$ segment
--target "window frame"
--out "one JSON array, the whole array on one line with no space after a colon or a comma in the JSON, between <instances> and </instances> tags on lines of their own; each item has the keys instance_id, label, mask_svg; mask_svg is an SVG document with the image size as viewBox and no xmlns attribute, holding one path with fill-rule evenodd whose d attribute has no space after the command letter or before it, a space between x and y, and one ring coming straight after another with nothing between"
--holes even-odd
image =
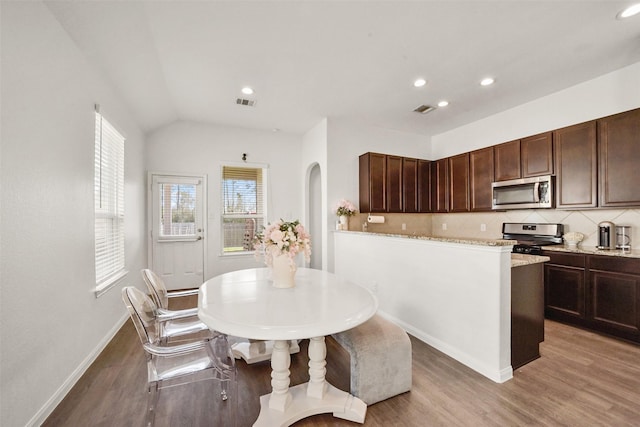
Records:
<instances>
[{"instance_id":1,"label":"window frame","mask_svg":"<svg viewBox=\"0 0 640 427\"><path fill-rule=\"evenodd\" d=\"M255 163L250 163L224 162L220 164L220 220L219 224L220 234L220 248L219 257L242 257L255 255L253 249L229 252L225 251L225 220L230 219L251 219L262 220L262 224L266 226L268 215L268 200L269 194L268 190L269 174L269 167L267 164ZM262 214L251 214L225 213L225 183L224 185L225 168L235 168L260 169L262 174ZM255 234L260 233L259 225L256 225Z\"/></svg>"},{"instance_id":2,"label":"window frame","mask_svg":"<svg viewBox=\"0 0 640 427\"><path fill-rule=\"evenodd\" d=\"M96 106L95 112L94 161L94 265L95 293L96 297L103 295L127 274L125 252L125 145L126 139L118 129L99 111L99 106Z\"/></svg>"}]
</instances>

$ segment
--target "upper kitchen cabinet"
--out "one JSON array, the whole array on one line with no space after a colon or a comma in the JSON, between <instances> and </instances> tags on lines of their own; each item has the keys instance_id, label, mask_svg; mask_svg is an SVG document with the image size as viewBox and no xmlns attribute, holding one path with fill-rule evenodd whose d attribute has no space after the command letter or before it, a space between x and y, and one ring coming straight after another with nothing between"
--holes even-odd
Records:
<instances>
[{"instance_id":1,"label":"upper kitchen cabinet","mask_svg":"<svg viewBox=\"0 0 640 427\"><path fill-rule=\"evenodd\" d=\"M431 211L434 212L441 213L448 212L449 208L449 173L448 171L449 161L448 157L431 162Z\"/></svg>"},{"instance_id":2,"label":"upper kitchen cabinet","mask_svg":"<svg viewBox=\"0 0 640 427\"><path fill-rule=\"evenodd\" d=\"M636 109L597 120L597 125L599 148L599 184L598 188L599 198L599 206L604 207L620 207L640 205L640 161L640 109Z\"/></svg>"},{"instance_id":3,"label":"upper kitchen cabinet","mask_svg":"<svg viewBox=\"0 0 640 427\"><path fill-rule=\"evenodd\" d=\"M516 140L510 142L504 143L494 146L495 172L495 181L502 181L522 178L521 165L520 140Z\"/></svg>"},{"instance_id":4,"label":"upper kitchen cabinet","mask_svg":"<svg viewBox=\"0 0 640 427\"><path fill-rule=\"evenodd\" d=\"M396 213L403 212L403 158L399 156L395 156L387 155L387 166L386 197L387 203L386 210L387 212Z\"/></svg>"},{"instance_id":5,"label":"upper kitchen cabinet","mask_svg":"<svg viewBox=\"0 0 640 427\"><path fill-rule=\"evenodd\" d=\"M387 170L386 155L375 153L365 153L359 157L359 204L360 212L366 213L373 212L386 212L386 188Z\"/></svg>"},{"instance_id":6,"label":"upper kitchen cabinet","mask_svg":"<svg viewBox=\"0 0 640 427\"><path fill-rule=\"evenodd\" d=\"M522 178L546 175L553 175L554 171L553 164L553 142L552 132L545 132L545 133L521 139L520 144L521 156Z\"/></svg>"},{"instance_id":7,"label":"upper kitchen cabinet","mask_svg":"<svg viewBox=\"0 0 640 427\"><path fill-rule=\"evenodd\" d=\"M554 152L556 175L556 208L592 208L597 206L597 154L596 121L592 121L554 130Z\"/></svg>"},{"instance_id":8,"label":"upper kitchen cabinet","mask_svg":"<svg viewBox=\"0 0 640 427\"><path fill-rule=\"evenodd\" d=\"M470 210L469 205L469 153L463 153L449 158L449 188L450 212L467 212Z\"/></svg>"},{"instance_id":9,"label":"upper kitchen cabinet","mask_svg":"<svg viewBox=\"0 0 640 427\"><path fill-rule=\"evenodd\" d=\"M431 161L419 159L418 162L418 187L417 191L418 195L418 211L421 213L426 213L431 212Z\"/></svg>"},{"instance_id":10,"label":"upper kitchen cabinet","mask_svg":"<svg viewBox=\"0 0 640 427\"><path fill-rule=\"evenodd\" d=\"M501 144L494 146L495 172L495 181L501 181L554 174L553 159L552 132L545 133Z\"/></svg>"},{"instance_id":11,"label":"upper kitchen cabinet","mask_svg":"<svg viewBox=\"0 0 640 427\"><path fill-rule=\"evenodd\" d=\"M411 213L419 212L418 181L418 159L408 158L402 158L402 164L403 198L402 203L404 212Z\"/></svg>"},{"instance_id":12,"label":"upper kitchen cabinet","mask_svg":"<svg viewBox=\"0 0 640 427\"><path fill-rule=\"evenodd\" d=\"M470 176L470 207L471 211L492 211L492 196L491 185L494 180L494 151L493 147L488 147L483 149L473 151L469 154Z\"/></svg>"}]
</instances>

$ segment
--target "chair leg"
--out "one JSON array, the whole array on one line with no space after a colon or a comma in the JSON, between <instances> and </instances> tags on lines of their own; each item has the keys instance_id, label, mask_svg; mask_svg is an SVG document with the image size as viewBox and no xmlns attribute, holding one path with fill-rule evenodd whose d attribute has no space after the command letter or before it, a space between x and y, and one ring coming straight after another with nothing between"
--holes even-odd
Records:
<instances>
[{"instance_id":1,"label":"chair leg","mask_svg":"<svg viewBox=\"0 0 640 427\"><path fill-rule=\"evenodd\" d=\"M153 382L148 385L148 397L147 408L146 427L153 427L155 422L156 409L159 396L159 388L157 382Z\"/></svg>"}]
</instances>

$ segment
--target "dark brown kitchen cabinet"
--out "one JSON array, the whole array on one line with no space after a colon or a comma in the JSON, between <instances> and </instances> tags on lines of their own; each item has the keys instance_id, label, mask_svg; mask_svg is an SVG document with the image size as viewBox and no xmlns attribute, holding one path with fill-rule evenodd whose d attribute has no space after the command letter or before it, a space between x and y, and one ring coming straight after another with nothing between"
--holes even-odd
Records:
<instances>
[{"instance_id":1,"label":"dark brown kitchen cabinet","mask_svg":"<svg viewBox=\"0 0 640 427\"><path fill-rule=\"evenodd\" d=\"M514 179L518 179L522 177L521 165L520 140L517 140L500 144L494 146L495 172L495 181L502 181Z\"/></svg>"},{"instance_id":2,"label":"dark brown kitchen cabinet","mask_svg":"<svg viewBox=\"0 0 640 427\"><path fill-rule=\"evenodd\" d=\"M640 108L628 112L617 114L597 120L599 151L599 185L598 190L600 207L624 207L640 205L640 166L640 115Z\"/></svg>"},{"instance_id":3,"label":"dark brown kitchen cabinet","mask_svg":"<svg viewBox=\"0 0 640 427\"><path fill-rule=\"evenodd\" d=\"M431 163L431 211L439 213L448 212L449 206L449 183L448 185L449 175L448 169L449 163L448 158L440 159Z\"/></svg>"},{"instance_id":4,"label":"dark brown kitchen cabinet","mask_svg":"<svg viewBox=\"0 0 640 427\"><path fill-rule=\"evenodd\" d=\"M545 317L574 324L584 325L584 321L586 317L585 290L586 286L585 273L586 255L545 252L544 254L552 259L545 264Z\"/></svg>"},{"instance_id":5,"label":"dark brown kitchen cabinet","mask_svg":"<svg viewBox=\"0 0 640 427\"><path fill-rule=\"evenodd\" d=\"M596 330L640 343L640 259L605 256L589 256L589 303L588 318Z\"/></svg>"},{"instance_id":6,"label":"dark brown kitchen cabinet","mask_svg":"<svg viewBox=\"0 0 640 427\"><path fill-rule=\"evenodd\" d=\"M392 213L396 213L403 212L403 158L399 156L395 156L387 155L387 175L386 198L387 202L386 211Z\"/></svg>"},{"instance_id":7,"label":"dark brown kitchen cabinet","mask_svg":"<svg viewBox=\"0 0 640 427\"><path fill-rule=\"evenodd\" d=\"M418 211L421 213L426 213L431 212L431 161L419 159L418 162Z\"/></svg>"},{"instance_id":8,"label":"dark brown kitchen cabinet","mask_svg":"<svg viewBox=\"0 0 640 427\"><path fill-rule=\"evenodd\" d=\"M470 176L469 182L470 192L470 211L491 211L492 207L492 196L491 185L494 180L494 151L492 147L482 149L473 151L469 153Z\"/></svg>"},{"instance_id":9,"label":"dark brown kitchen cabinet","mask_svg":"<svg viewBox=\"0 0 640 427\"><path fill-rule=\"evenodd\" d=\"M597 154L596 121L592 121L555 130L554 135L554 153L556 173L556 208L592 208L597 206Z\"/></svg>"},{"instance_id":10,"label":"dark brown kitchen cabinet","mask_svg":"<svg viewBox=\"0 0 640 427\"><path fill-rule=\"evenodd\" d=\"M359 206L360 212L366 213L373 212L386 212L386 190L387 170L386 155L375 153L365 153L359 157Z\"/></svg>"},{"instance_id":11,"label":"dark brown kitchen cabinet","mask_svg":"<svg viewBox=\"0 0 640 427\"><path fill-rule=\"evenodd\" d=\"M449 188L450 212L467 212L470 210L469 205L469 153L463 153L449 158Z\"/></svg>"},{"instance_id":12,"label":"dark brown kitchen cabinet","mask_svg":"<svg viewBox=\"0 0 640 427\"><path fill-rule=\"evenodd\" d=\"M587 255L544 251L543 255L548 256L552 259L545 264L545 317L554 320L587 328L599 332L640 343L640 259L623 257L612 255Z\"/></svg>"},{"instance_id":13,"label":"dark brown kitchen cabinet","mask_svg":"<svg viewBox=\"0 0 640 427\"><path fill-rule=\"evenodd\" d=\"M552 141L553 141L552 132L547 132L540 134L521 139L520 143L522 176L523 178L546 175L550 175L554 174Z\"/></svg>"},{"instance_id":14,"label":"dark brown kitchen cabinet","mask_svg":"<svg viewBox=\"0 0 640 427\"><path fill-rule=\"evenodd\" d=\"M402 158L402 180L403 184L402 189L403 198L402 203L404 212L411 213L419 212L418 199L418 159L408 158Z\"/></svg>"}]
</instances>

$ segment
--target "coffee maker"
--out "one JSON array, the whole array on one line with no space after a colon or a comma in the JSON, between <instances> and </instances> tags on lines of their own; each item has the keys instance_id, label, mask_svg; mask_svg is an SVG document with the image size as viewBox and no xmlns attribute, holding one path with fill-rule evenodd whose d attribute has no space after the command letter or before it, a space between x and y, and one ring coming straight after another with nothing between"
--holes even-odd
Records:
<instances>
[{"instance_id":1,"label":"coffee maker","mask_svg":"<svg viewBox=\"0 0 640 427\"><path fill-rule=\"evenodd\" d=\"M598 224L598 242L597 249L608 250L615 250L617 241L616 236L616 231L615 224L611 222L607 221L603 221Z\"/></svg>"},{"instance_id":2,"label":"coffee maker","mask_svg":"<svg viewBox=\"0 0 640 427\"><path fill-rule=\"evenodd\" d=\"M616 225L616 249L625 250L631 250L631 226L627 225Z\"/></svg>"}]
</instances>

